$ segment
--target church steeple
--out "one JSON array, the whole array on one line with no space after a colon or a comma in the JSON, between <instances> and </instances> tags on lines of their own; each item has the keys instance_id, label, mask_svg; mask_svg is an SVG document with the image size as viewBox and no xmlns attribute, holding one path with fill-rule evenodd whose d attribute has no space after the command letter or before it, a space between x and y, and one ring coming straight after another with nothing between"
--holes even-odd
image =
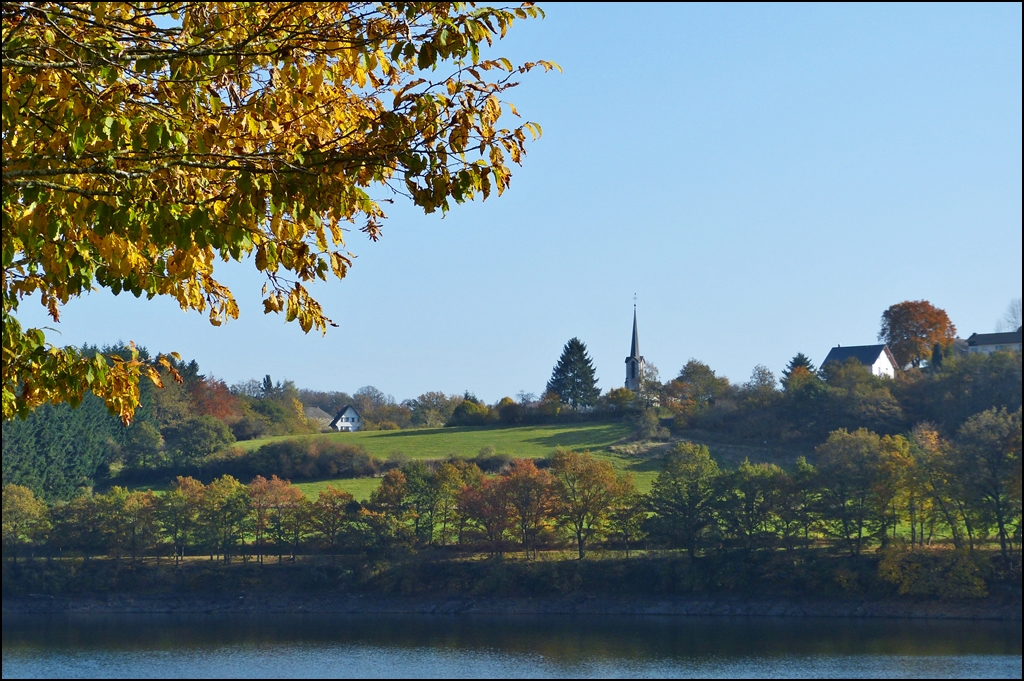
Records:
<instances>
[{"instance_id":1,"label":"church steeple","mask_svg":"<svg viewBox=\"0 0 1024 681\"><path fill-rule=\"evenodd\" d=\"M636 307L634 304L634 313L632 337L632 341L630 355L631 358L639 358L639 342L638 337L637 316Z\"/></svg>"},{"instance_id":2,"label":"church steeple","mask_svg":"<svg viewBox=\"0 0 1024 681\"><path fill-rule=\"evenodd\" d=\"M639 343L636 306L634 302L634 313L631 348L629 357L625 359L626 367L626 374L625 387L635 393L640 393L641 381L645 366L645 360L639 353Z\"/></svg>"}]
</instances>

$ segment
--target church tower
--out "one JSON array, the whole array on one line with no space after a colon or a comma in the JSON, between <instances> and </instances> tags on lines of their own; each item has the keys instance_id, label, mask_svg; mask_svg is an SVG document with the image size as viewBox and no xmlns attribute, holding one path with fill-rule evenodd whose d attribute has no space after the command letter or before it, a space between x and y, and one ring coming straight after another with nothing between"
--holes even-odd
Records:
<instances>
[{"instance_id":1,"label":"church tower","mask_svg":"<svg viewBox=\"0 0 1024 681\"><path fill-rule=\"evenodd\" d=\"M645 366L645 360L639 353L639 347L636 308L634 304L634 312L632 340L630 356L625 359L626 369L626 374L625 387L635 393L640 393L641 381Z\"/></svg>"}]
</instances>

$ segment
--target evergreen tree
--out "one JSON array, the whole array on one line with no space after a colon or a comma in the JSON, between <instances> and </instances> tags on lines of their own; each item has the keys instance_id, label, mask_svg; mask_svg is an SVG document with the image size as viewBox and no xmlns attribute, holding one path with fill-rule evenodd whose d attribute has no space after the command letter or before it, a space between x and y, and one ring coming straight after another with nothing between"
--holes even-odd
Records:
<instances>
[{"instance_id":1,"label":"evergreen tree","mask_svg":"<svg viewBox=\"0 0 1024 681\"><path fill-rule=\"evenodd\" d=\"M600 394L592 361L588 355L585 344L575 337L568 341L546 387L547 391L558 395L561 402L569 404L575 410L581 407L589 407L595 404Z\"/></svg>"},{"instance_id":2,"label":"evergreen tree","mask_svg":"<svg viewBox=\"0 0 1024 681\"><path fill-rule=\"evenodd\" d=\"M806 369L807 372L812 374L816 372L816 369L811 361L807 356L800 352L791 359L785 370L783 369L781 383L785 389L789 378L795 369L800 368Z\"/></svg>"}]
</instances>

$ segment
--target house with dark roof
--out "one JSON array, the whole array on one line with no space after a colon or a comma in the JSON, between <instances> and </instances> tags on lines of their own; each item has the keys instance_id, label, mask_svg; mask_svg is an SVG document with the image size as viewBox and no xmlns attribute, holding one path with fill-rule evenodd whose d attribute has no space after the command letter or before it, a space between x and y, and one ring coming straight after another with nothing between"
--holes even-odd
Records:
<instances>
[{"instance_id":1,"label":"house with dark roof","mask_svg":"<svg viewBox=\"0 0 1024 681\"><path fill-rule=\"evenodd\" d=\"M898 364L886 344L880 345L854 346L837 346L831 349L821 366L823 367L830 362L843 363L853 357L870 370L873 375L894 378Z\"/></svg>"},{"instance_id":2,"label":"house with dark roof","mask_svg":"<svg viewBox=\"0 0 1024 681\"><path fill-rule=\"evenodd\" d=\"M347 405L339 411L329 425L332 430L343 432L349 432L358 431L361 427L361 417L352 405Z\"/></svg>"},{"instance_id":3,"label":"house with dark roof","mask_svg":"<svg viewBox=\"0 0 1024 681\"><path fill-rule=\"evenodd\" d=\"M988 354L1001 351L1015 351L1020 352L1022 348L1022 330L1019 326L1016 331L1010 332L982 334L974 333L967 340L967 350L969 354Z\"/></svg>"}]
</instances>

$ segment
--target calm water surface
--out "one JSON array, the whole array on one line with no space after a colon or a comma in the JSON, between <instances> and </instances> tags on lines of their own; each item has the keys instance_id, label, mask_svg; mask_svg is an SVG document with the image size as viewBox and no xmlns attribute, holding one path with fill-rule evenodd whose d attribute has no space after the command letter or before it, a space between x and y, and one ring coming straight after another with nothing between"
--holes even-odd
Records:
<instances>
[{"instance_id":1,"label":"calm water surface","mask_svg":"<svg viewBox=\"0 0 1024 681\"><path fill-rule=\"evenodd\" d=\"M3 616L3 678L28 677L258 677L670 677L986 677L1021 678L1022 629L1019 623L813 619L505 616L367 616L271 615L263 616L87 615L58 617Z\"/></svg>"}]
</instances>

